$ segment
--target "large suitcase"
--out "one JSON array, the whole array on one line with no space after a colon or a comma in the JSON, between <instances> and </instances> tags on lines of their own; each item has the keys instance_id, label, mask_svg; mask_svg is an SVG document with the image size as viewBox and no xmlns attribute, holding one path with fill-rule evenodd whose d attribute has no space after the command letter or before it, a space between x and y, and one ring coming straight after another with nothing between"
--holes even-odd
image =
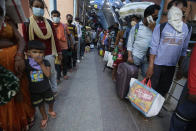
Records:
<instances>
[{"instance_id":1,"label":"large suitcase","mask_svg":"<svg viewBox=\"0 0 196 131\"><path fill-rule=\"evenodd\" d=\"M129 85L131 78L137 78L138 76L138 67L132 64L129 64L125 62L120 64L119 64L117 72L116 83L117 93L119 96L119 97L123 99L124 98L127 96L129 89Z\"/></svg>"}]
</instances>

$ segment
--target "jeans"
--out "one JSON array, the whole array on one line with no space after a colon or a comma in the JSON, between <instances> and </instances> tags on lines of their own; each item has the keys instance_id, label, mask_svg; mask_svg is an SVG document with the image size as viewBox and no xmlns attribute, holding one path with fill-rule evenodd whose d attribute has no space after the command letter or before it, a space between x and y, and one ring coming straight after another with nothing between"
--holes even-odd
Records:
<instances>
[{"instance_id":1,"label":"jeans","mask_svg":"<svg viewBox=\"0 0 196 131\"><path fill-rule=\"evenodd\" d=\"M69 70L69 66L71 63L70 56L69 55L69 51L67 50L62 50L62 58L63 56L62 62L63 76L66 76L67 74L68 68Z\"/></svg>"},{"instance_id":2,"label":"jeans","mask_svg":"<svg viewBox=\"0 0 196 131\"><path fill-rule=\"evenodd\" d=\"M57 75L55 67L55 57L52 55L49 55L45 56L45 59L49 61L51 68L51 76L49 80L50 80L51 87L53 92L56 92L57 90Z\"/></svg>"},{"instance_id":3,"label":"jeans","mask_svg":"<svg viewBox=\"0 0 196 131\"><path fill-rule=\"evenodd\" d=\"M180 102L177 107L175 112L173 113L170 123L170 131L196 131L196 124L195 126L196 120L196 103L191 102L187 97L182 101L181 100L181 104ZM187 86L185 86L185 91L187 88Z\"/></svg>"},{"instance_id":4,"label":"jeans","mask_svg":"<svg viewBox=\"0 0 196 131\"><path fill-rule=\"evenodd\" d=\"M175 66L166 66L158 65L154 65L154 72L151 78L151 80L152 88L154 89L164 97L168 92L172 83L172 81L174 76L175 70Z\"/></svg>"},{"instance_id":5,"label":"jeans","mask_svg":"<svg viewBox=\"0 0 196 131\"><path fill-rule=\"evenodd\" d=\"M148 67L148 63L146 57L145 57L142 59L139 58L135 56L133 56L133 60L135 65L141 68L142 76L145 77L146 75L146 74Z\"/></svg>"}]
</instances>

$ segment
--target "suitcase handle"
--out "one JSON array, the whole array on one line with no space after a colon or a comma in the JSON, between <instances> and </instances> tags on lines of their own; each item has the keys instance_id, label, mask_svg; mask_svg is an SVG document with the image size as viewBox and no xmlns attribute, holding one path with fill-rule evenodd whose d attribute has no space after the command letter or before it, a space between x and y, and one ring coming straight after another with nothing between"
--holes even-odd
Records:
<instances>
[{"instance_id":1,"label":"suitcase handle","mask_svg":"<svg viewBox=\"0 0 196 131\"><path fill-rule=\"evenodd\" d=\"M141 83L143 83L144 85L147 85L150 89L152 86L151 86L151 80L147 78L144 78L144 80ZM147 81L148 81L148 82ZM147 83L147 84L146 84Z\"/></svg>"}]
</instances>

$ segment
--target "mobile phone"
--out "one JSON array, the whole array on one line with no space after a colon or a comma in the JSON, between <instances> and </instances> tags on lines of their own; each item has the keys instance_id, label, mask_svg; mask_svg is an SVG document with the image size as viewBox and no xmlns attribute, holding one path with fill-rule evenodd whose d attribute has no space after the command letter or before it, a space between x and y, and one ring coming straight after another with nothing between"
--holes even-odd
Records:
<instances>
[{"instance_id":1,"label":"mobile phone","mask_svg":"<svg viewBox=\"0 0 196 131\"><path fill-rule=\"evenodd\" d=\"M149 24L152 23L154 23L154 21L151 15L147 17L147 20Z\"/></svg>"}]
</instances>

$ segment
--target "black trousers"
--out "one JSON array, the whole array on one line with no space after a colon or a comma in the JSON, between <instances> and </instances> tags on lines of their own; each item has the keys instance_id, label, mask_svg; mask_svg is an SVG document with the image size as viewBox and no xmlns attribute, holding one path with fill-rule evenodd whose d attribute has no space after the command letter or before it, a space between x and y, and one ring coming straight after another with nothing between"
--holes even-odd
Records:
<instances>
[{"instance_id":1,"label":"black trousers","mask_svg":"<svg viewBox=\"0 0 196 131\"><path fill-rule=\"evenodd\" d=\"M175 69L177 67L173 66L166 66L154 65L154 73L151 78L152 86L153 90L154 89L164 97L168 92L172 83L173 77L174 77Z\"/></svg>"},{"instance_id":2,"label":"black trousers","mask_svg":"<svg viewBox=\"0 0 196 131\"><path fill-rule=\"evenodd\" d=\"M85 52L85 48L86 44L84 40L81 41L80 52L80 56L83 57Z\"/></svg>"},{"instance_id":3,"label":"black trousers","mask_svg":"<svg viewBox=\"0 0 196 131\"><path fill-rule=\"evenodd\" d=\"M61 76L61 65L59 64L55 64L55 68L57 73L57 80L60 80Z\"/></svg>"},{"instance_id":4,"label":"black trousers","mask_svg":"<svg viewBox=\"0 0 196 131\"><path fill-rule=\"evenodd\" d=\"M73 67L76 67L77 57L77 43L76 45L75 43L74 48L72 51L72 57Z\"/></svg>"},{"instance_id":5,"label":"black trousers","mask_svg":"<svg viewBox=\"0 0 196 131\"><path fill-rule=\"evenodd\" d=\"M70 68L71 60L71 56L69 55L70 51L68 50L62 50L62 58L63 56L62 61L62 66L63 72L63 76L66 76L67 74L68 69Z\"/></svg>"}]
</instances>

